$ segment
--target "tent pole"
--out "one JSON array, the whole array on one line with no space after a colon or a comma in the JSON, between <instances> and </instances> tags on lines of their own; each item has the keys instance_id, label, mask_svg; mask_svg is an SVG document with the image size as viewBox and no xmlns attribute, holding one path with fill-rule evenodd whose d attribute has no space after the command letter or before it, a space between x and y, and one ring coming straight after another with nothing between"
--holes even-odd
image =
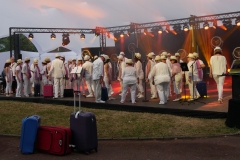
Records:
<instances>
[{"instance_id":1,"label":"tent pole","mask_svg":"<svg viewBox=\"0 0 240 160\"><path fill-rule=\"evenodd\" d=\"M10 52L10 59L12 56L12 43L11 32L11 28L10 26L9 31L10 44L9 48Z\"/></svg>"}]
</instances>

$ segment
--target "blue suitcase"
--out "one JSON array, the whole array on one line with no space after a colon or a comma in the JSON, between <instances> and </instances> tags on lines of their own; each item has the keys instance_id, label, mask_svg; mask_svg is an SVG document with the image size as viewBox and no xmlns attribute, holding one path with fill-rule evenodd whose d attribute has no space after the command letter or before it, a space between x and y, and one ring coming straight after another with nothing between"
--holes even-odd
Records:
<instances>
[{"instance_id":1,"label":"blue suitcase","mask_svg":"<svg viewBox=\"0 0 240 160\"><path fill-rule=\"evenodd\" d=\"M201 97L203 97L207 96L207 87L206 82L200 81L202 82L198 82L196 85L196 87Z\"/></svg>"},{"instance_id":2,"label":"blue suitcase","mask_svg":"<svg viewBox=\"0 0 240 160\"><path fill-rule=\"evenodd\" d=\"M102 87L101 96L101 100L103 101L107 101L109 99L108 95L108 91L106 87Z\"/></svg>"},{"instance_id":3,"label":"blue suitcase","mask_svg":"<svg viewBox=\"0 0 240 160\"><path fill-rule=\"evenodd\" d=\"M20 143L20 148L22 153L25 154L30 154L34 152L34 150L37 134L38 128L40 125L41 121L41 117L37 115L32 115L34 116L27 117L22 120L21 136Z\"/></svg>"},{"instance_id":4,"label":"blue suitcase","mask_svg":"<svg viewBox=\"0 0 240 160\"><path fill-rule=\"evenodd\" d=\"M74 114L73 112L70 116L70 128L72 132L72 143L74 147L76 150L84 152L86 154L90 154L88 153L92 150L95 150L97 153L98 147L98 140L97 131L96 118L94 114L90 112L84 112L80 110L80 93L79 96L79 110L80 111L76 112L76 101L75 97L76 93L79 93L79 91L74 91Z\"/></svg>"}]
</instances>

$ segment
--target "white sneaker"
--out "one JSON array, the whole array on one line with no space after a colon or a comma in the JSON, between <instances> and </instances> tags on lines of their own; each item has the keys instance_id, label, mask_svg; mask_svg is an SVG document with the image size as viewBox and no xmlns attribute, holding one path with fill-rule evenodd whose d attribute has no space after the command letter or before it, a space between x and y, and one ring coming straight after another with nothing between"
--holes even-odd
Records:
<instances>
[{"instance_id":1,"label":"white sneaker","mask_svg":"<svg viewBox=\"0 0 240 160\"><path fill-rule=\"evenodd\" d=\"M123 93L118 94L121 96L122 94Z\"/></svg>"},{"instance_id":2,"label":"white sneaker","mask_svg":"<svg viewBox=\"0 0 240 160\"><path fill-rule=\"evenodd\" d=\"M174 101L179 101L181 99L177 98L172 101L176 102Z\"/></svg>"},{"instance_id":3,"label":"white sneaker","mask_svg":"<svg viewBox=\"0 0 240 160\"><path fill-rule=\"evenodd\" d=\"M139 93L135 96L138 97L140 96L140 93Z\"/></svg>"},{"instance_id":4,"label":"white sneaker","mask_svg":"<svg viewBox=\"0 0 240 160\"><path fill-rule=\"evenodd\" d=\"M115 93L113 92L112 90L111 95Z\"/></svg>"},{"instance_id":5,"label":"white sneaker","mask_svg":"<svg viewBox=\"0 0 240 160\"><path fill-rule=\"evenodd\" d=\"M29 97L29 95L24 95L25 97Z\"/></svg>"},{"instance_id":6,"label":"white sneaker","mask_svg":"<svg viewBox=\"0 0 240 160\"><path fill-rule=\"evenodd\" d=\"M141 93L138 97L139 98L143 98L144 97Z\"/></svg>"},{"instance_id":7,"label":"white sneaker","mask_svg":"<svg viewBox=\"0 0 240 160\"><path fill-rule=\"evenodd\" d=\"M165 103L161 101L159 104L165 104Z\"/></svg>"},{"instance_id":8,"label":"white sneaker","mask_svg":"<svg viewBox=\"0 0 240 160\"><path fill-rule=\"evenodd\" d=\"M157 97L151 97L151 99L157 99Z\"/></svg>"},{"instance_id":9,"label":"white sneaker","mask_svg":"<svg viewBox=\"0 0 240 160\"><path fill-rule=\"evenodd\" d=\"M16 95L16 97L22 97L20 95Z\"/></svg>"},{"instance_id":10,"label":"white sneaker","mask_svg":"<svg viewBox=\"0 0 240 160\"><path fill-rule=\"evenodd\" d=\"M97 101L96 103L105 103L105 101L99 100L101 101Z\"/></svg>"},{"instance_id":11,"label":"white sneaker","mask_svg":"<svg viewBox=\"0 0 240 160\"><path fill-rule=\"evenodd\" d=\"M94 95L90 94L85 97L87 98L92 98L93 96Z\"/></svg>"}]
</instances>

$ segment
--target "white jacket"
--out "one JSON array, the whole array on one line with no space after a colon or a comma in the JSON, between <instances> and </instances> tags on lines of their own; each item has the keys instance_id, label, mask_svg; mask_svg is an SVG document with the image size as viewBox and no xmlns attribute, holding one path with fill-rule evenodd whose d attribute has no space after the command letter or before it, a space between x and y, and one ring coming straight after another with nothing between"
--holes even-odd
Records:
<instances>
[{"instance_id":1,"label":"white jacket","mask_svg":"<svg viewBox=\"0 0 240 160\"><path fill-rule=\"evenodd\" d=\"M52 61L51 67L49 73L49 75L53 74L51 75L55 78L63 78L65 74L65 70L63 65L64 65L62 60L58 59L56 59Z\"/></svg>"}]
</instances>

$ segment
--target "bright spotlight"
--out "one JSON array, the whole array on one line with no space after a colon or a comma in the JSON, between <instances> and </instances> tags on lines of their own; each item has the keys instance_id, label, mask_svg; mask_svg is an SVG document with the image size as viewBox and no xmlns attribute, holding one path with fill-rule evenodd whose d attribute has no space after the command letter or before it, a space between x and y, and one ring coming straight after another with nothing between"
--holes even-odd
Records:
<instances>
[{"instance_id":1,"label":"bright spotlight","mask_svg":"<svg viewBox=\"0 0 240 160\"><path fill-rule=\"evenodd\" d=\"M184 24L183 29L184 31L188 31L189 30L189 26L186 24Z\"/></svg>"},{"instance_id":2,"label":"bright spotlight","mask_svg":"<svg viewBox=\"0 0 240 160\"><path fill-rule=\"evenodd\" d=\"M53 41L54 40L56 39L56 36L53 32L50 37Z\"/></svg>"},{"instance_id":3,"label":"bright spotlight","mask_svg":"<svg viewBox=\"0 0 240 160\"><path fill-rule=\"evenodd\" d=\"M81 34L80 37L80 39L84 40L85 39L85 35L83 34Z\"/></svg>"},{"instance_id":4,"label":"bright spotlight","mask_svg":"<svg viewBox=\"0 0 240 160\"><path fill-rule=\"evenodd\" d=\"M240 17L237 17L235 22L237 26L240 26Z\"/></svg>"},{"instance_id":5,"label":"bright spotlight","mask_svg":"<svg viewBox=\"0 0 240 160\"><path fill-rule=\"evenodd\" d=\"M31 40L35 37L34 36L31 32L28 37L29 40Z\"/></svg>"},{"instance_id":6,"label":"bright spotlight","mask_svg":"<svg viewBox=\"0 0 240 160\"><path fill-rule=\"evenodd\" d=\"M209 24L206 20L203 25L204 29L207 30L209 29Z\"/></svg>"},{"instance_id":7,"label":"bright spotlight","mask_svg":"<svg viewBox=\"0 0 240 160\"><path fill-rule=\"evenodd\" d=\"M122 38L124 37L124 33L122 32L120 35L121 39Z\"/></svg>"}]
</instances>

